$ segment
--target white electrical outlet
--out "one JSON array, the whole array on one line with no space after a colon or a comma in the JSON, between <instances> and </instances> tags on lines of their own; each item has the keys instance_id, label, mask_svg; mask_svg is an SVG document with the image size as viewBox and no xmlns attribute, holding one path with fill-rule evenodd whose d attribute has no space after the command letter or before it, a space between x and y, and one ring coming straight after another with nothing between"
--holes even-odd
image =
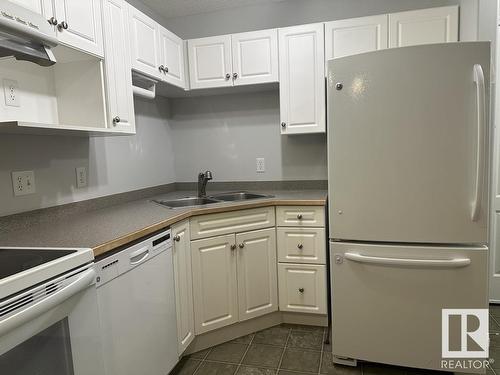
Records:
<instances>
[{"instance_id":1,"label":"white electrical outlet","mask_svg":"<svg viewBox=\"0 0 500 375\"><path fill-rule=\"evenodd\" d=\"M3 81L5 98L5 104L8 106L20 107L19 85L17 81L8 79L4 79Z\"/></svg>"},{"instance_id":2,"label":"white electrical outlet","mask_svg":"<svg viewBox=\"0 0 500 375\"><path fill-rule=\"evenodd\" d=\"M36 193L35 176L33 171L21 171L19 172L12 172L12 179L14 194L16 196L21 196Z\"/></svg>"},{"instance_id":3,"label":"white electrical outlet","mask_svg":"<svg viewBox=\"0 0 500 375\"><path fill-rule=\"evenodd\" d=\"M87 186L87 171L86 167L77 167L76 170L77 188L82 188Z\"/></svg>"},{"instance_id":4,"label":"white electrical outlet","mask_svg":"<svg viewBox=\"0 0 500 375\"><path fill-rule=\"evenodd\" d=\"M263 158L256 158L256 172L259 173L264 173L265 171L265 159Z\"/></svg>"}]
</instances>

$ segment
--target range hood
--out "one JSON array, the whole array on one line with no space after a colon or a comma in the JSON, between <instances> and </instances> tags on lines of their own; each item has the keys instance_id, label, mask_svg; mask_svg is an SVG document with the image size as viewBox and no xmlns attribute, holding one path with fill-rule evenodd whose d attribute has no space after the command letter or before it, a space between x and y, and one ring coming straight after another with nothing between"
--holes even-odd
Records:
<instances>
[{"instance_id":1,"label":"range hood","mask_svg":"<svg viewBox=\"0 0 500 375\"><path fill-rule=\"evenodd\" d=\"M55 64L56 60L50 48L55 47L58 43L55 34L55 29L47 21L43 16L6 0L0 0L0 57L14 56L17 60L29 61L42 66L50 66Z\"/></svg>"}]
</instances>

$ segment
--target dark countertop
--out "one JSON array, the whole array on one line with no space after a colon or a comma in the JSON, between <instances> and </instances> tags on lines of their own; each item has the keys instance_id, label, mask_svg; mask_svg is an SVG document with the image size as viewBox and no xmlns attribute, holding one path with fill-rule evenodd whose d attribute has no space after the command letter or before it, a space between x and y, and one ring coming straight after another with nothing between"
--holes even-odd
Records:
<instances>
[{"instance_id":1,"label":"dark countertop","mask_svg":"<svg viewBox=\"0 0 500 375\"><path fill-rule=\"evenodd\" d=\"M279 190L273 191L251 190L255 192L273 196L274 197L237 202L227 202L186 208L170 209L155 203L150 199L172 199L196 195L195 191L176 191L85 212L77 214L52 216L37 212L37 219L29 221L29 215L24 214L27 225L21 226L17 223L11 231L7 222L0 234L0 246L55 247L69 247L92 248L95 256L101 255L118 247L165 228L177 222L196 215L260 207L280 205L313 205L322 206L326 204L327 194L326 190ZM208 193L215 194L216 190Z\"/></svg>"}]
</instances>

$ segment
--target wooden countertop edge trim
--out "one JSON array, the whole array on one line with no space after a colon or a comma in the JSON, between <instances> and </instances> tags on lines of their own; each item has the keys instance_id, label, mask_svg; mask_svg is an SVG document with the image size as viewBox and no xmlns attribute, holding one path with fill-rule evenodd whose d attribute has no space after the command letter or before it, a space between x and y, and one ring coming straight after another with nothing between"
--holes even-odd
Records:
<instances>
[{"instance_id":1,"label":"wooden countertop edge trim","mask_svg":"<svg viewBox=\"0 0 500 375\"><path fill-rule=\"evenodd\" d=\"M297 205L312 206L325 206L327 199L314 199L310 200L306 199L298 200L288 199L278 200L269 200L262 202L243 203L236 205L212 207L194 208L188 211L179 212L179 214L126 235L105 243L98 245L92 249L95 257L100 256L112 250L162 229L185 219L195 216L214 213L227 212L245 209L273 206L293 206Z\"/></svg>"}]
</instances>

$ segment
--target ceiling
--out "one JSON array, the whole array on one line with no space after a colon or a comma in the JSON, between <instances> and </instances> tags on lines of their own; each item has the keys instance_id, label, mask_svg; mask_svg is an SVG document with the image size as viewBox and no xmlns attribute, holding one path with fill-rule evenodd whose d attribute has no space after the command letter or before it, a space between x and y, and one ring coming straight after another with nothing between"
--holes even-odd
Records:
<instances>
[{"instance_id":1,"label":"ceiling","mask_svg":"<svg viewBox=\"0 0 500 375\"><path fill-rule=\"evenodd\" d=\"M228 8L240 7L257 4L278 2L283 0L142 0L142 2L154 11L160 13L161 16L165 18L179 17L216 11Z\"/></svg>"}]
</instances>

